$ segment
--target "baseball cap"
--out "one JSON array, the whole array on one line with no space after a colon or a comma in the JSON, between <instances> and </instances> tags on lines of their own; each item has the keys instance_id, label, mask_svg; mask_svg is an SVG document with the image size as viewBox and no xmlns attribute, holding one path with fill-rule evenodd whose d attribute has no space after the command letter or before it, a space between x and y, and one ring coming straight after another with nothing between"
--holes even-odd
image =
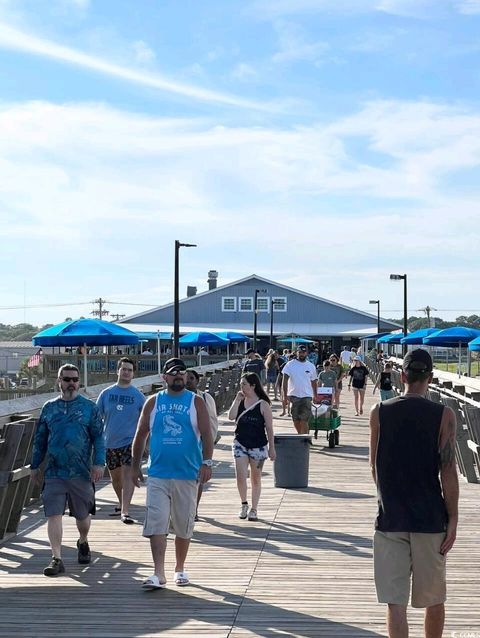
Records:
<instances>
[{"instance_id":1,"label":"baseball cap","mask_svg":"<svg viewBox=\"0 0 480 638\"><path fill-rule=\"evenodd\" d=\"M307 351L307 349L305 345L299 344L296 348L297 351Z\"/></svg>"},{"instance_id":2,"label":"baseball cap","mask_svg":"<svg viewBox=\"0 0 480 638\"><path fill-rule=\"evenodd\" d=\"M422 373L428 372L432 372L433 368L432 358L426 350L422 349L416 349L407 353L403 360L402 368L405 371L409 370Z\"/></svg>"},{"instance_id":3,"label":"baseball cap","mask_svg":"<svg viewBox=\"0 0 480 638\"><path fill-rule=\"evenodd\" d=\"M249 348L246 352L247 355L253 353L257 352L254 350L256 349L250 348Z\"/></svg>"},{"instance_id":4,"label":"baseball cap","mask_svg":"<svg viewBox=\"0 0 480 638\"><path fill-rule=\"evenodd\" d=\"M353 359L353 361L362 361L361 357L359 356L355 356Z\"/></svg>"},{"instance_id":5,"label":"baseball cap","mask_svg":"<svg viewBox=\"0 0 480 638\"><path fill-rule=\"evenodd\" d=\"M188 370L183 360L179 358L169 358L165 363L163 371L164 374L168 374L175 371L180 370Z\"/></svg>"}]
</instances>

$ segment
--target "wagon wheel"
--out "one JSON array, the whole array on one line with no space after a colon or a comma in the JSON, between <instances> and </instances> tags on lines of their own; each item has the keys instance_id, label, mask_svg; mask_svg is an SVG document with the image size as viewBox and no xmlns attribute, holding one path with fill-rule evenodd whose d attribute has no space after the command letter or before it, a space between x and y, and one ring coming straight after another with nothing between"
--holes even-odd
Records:
<instances>
[{"instance_id":1,"label":"wagon wheel","mask_svg":"<svg viewBox=\"0 0 480 638\"><path fill-rule=\"evenodd\" d=\"M335 430L334 431L334 439L335 445L339 445L339 430L337 429Z\"/></svg>"},{"instance_id":2,"label":"wagon wheel","mask_svg":"<svg viewBox=\"0 0 480 638\"><path fill-rule=\"evenodd\" d=\"M330 431L328 435L328 442L329 448L334 448L335 446L335 431Z\"/></svg>"}]
</instances>

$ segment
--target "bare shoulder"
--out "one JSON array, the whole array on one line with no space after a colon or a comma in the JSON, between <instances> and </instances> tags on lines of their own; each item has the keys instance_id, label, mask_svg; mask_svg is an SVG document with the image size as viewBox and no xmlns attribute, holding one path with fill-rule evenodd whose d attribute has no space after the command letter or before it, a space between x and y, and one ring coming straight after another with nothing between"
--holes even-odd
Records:
<instances>
[{"instance_id":1,"label":"bare shoulder","mask_svg":"<svg viewBox=\"0 0 480 638\"><path fill-rule=\"evenodd\" d=\"M371 407L370 412L370 426L375 427L379 425L379 412L380 404L376 403Z\"/></svg>"}]
</instances>

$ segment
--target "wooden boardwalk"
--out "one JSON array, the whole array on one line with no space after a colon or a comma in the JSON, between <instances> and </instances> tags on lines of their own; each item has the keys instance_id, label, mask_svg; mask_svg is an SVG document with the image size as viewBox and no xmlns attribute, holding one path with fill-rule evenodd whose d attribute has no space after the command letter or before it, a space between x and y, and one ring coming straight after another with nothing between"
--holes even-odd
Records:
<instances>
[{"instance_id":1,"label":"wooden boardwalk","mask_svg":"<svg viewBox=\"0 0 480 638\"><path fill-rule=\"evenodd\" d=\"M43 514L36 508L26 512L20 534L0 547L0 636L10 638L67 636L71 638L193 637L229 638L297 636L303 638L362 638L385 635L384 606L377 605L373 586L371 536L376 502L367 462L368 446L368 417L354 417L349 392L343 392L341 446L329 451L323 438L316 441L310 455L310 487L302 490L274 489L271 463L266 464L258 523L238 520L239 505L230 452L232 426L225 421L221 427L222 439L217 447L214 477L203 499L188 562L192 586L180 589L171 584L167 590L146 593L140 589L140 581L152 572L149 542L141 537L141 525L129 526L107 516L115 502L110 484L102 484L98 492L99 512L92 523L90 541L94 561L83 569L76 562L76 528L70 519L65 518L64 555L67 575L48 579L41 574L50 557ZM445 636L480 636L480 552L477 533L480 528L480 486L461 482L461 522L458 540L449 560L449 598ZM422 613L413 609L409 614L413 638L422 636ZM136 492L132 514L141 520L144 489ZM291 421L275 417L276 431L292 431ZM173 548L170 543L167 552L169 574L173 573ZM372 404L370 384L367 404Z\"/></svg>"}]
</instances>

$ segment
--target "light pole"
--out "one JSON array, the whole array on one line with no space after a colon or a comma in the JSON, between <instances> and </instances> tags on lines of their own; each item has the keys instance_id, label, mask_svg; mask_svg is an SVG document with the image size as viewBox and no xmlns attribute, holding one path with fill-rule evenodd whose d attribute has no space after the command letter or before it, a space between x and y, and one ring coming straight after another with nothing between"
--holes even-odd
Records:
<instances>
[{"instance_id":1,"label":"light pole","mask_svg":"<svg viewBox=\"0 0 480 638\"><path fill-rule=\"evenodd\" d=\"M376 304L377 306L377 334L380 334L380 300L371 300L370 299L369 304Z\"/></svg>"},{"instance_id":2,"label":"light pole","mask_svg":"<svg viewBox=\"0 0 480 638\"><path fill-rule=\"evenodd\" d=\"M390 274L390 280L404 280L404 301L403 326L403 330L405 337L407 334L407 322L408 318L407 309L407 274L399 275L401 274ZM407 345L403 343L402 350L403 356L405 356L407 349Z\"/></svg>"},{"instance_id":3,"label":"light pole","mask_svg":"<svg viewBox=\"0 0 480 638\"><path fill-rule=\"evenodd\" d=\"M253 338L253 348L256 352L257 346L257 317L258 311L257 304L258 294L261 293L265 293L268 291L265 289L255 289L254 296L254 315Z\"/></svg>"},{"instance_id":4,"label":"light pole","mask_svg":"<svg viewBox=\"0 0 480 638\"><path fill-rule=\"evenodd\" d=\"M175 240L175 256L174 279L174 332L173 357L179 357L179 251L180 247L196 247L196 244L181 243L179 240Z\"/></svg>"},{"instance_id":5,"label":"light pole","mask_svg":"<svg viewBox=\"0 0 480 638\"><path fill-rule=\"evenodd\" d=\"M278 301L273 300L273 298L271 299L270 310L270 348L273 349L273 329L274 319L273 315L275 306L278 304L280 305Z\"/></svg>"}]
</instances>

